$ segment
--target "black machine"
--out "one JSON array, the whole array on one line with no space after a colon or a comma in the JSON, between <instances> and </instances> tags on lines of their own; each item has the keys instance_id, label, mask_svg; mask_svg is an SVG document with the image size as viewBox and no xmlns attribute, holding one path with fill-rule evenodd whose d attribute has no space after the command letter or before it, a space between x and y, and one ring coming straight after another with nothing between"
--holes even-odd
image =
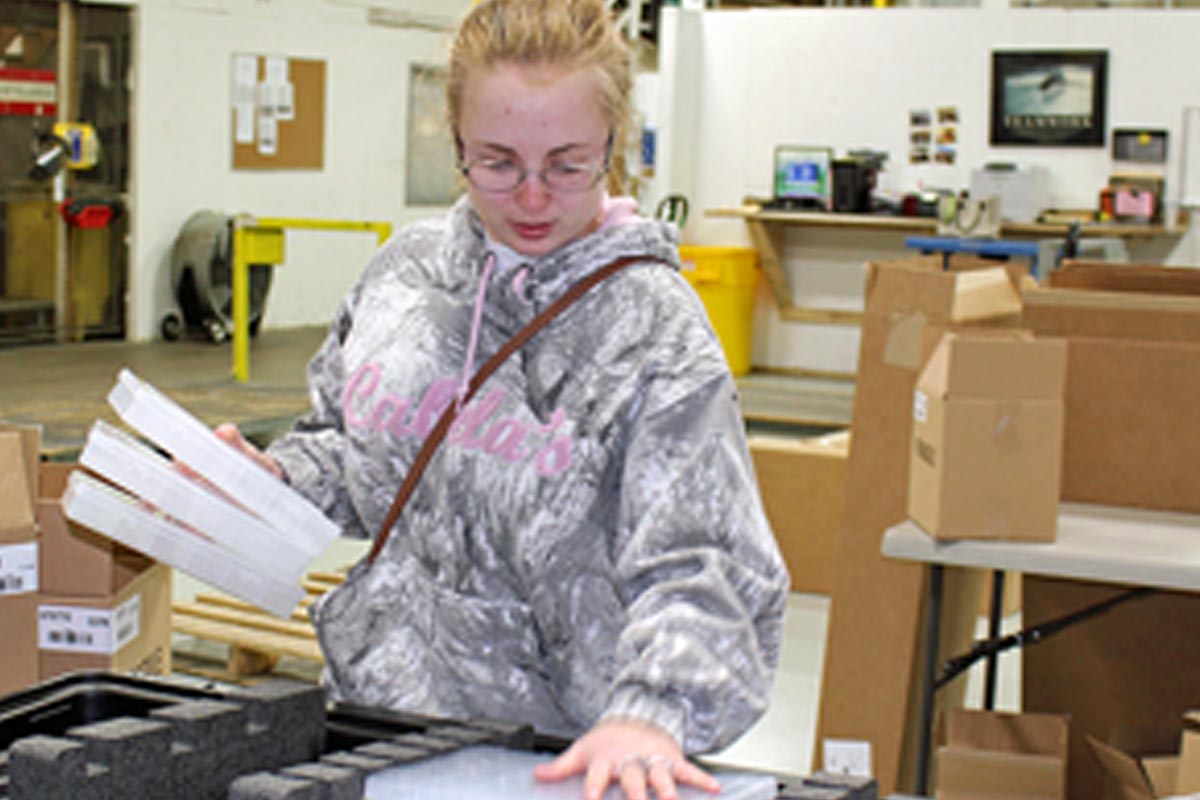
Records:
<instances>
[{"instance_id":1,"label":"black machine","mask_svg":"<svg viewBox=\"0 0 1200 800\"><path fill-rule=\"evenodd\" d=\"M872 195L875 188L879 166L877 160L856 156L850 156L835 159L832 166L833 180L833 195L832 210L836 212L851 213L870 213L873 209Z\"/></svg>"}]
</instances>

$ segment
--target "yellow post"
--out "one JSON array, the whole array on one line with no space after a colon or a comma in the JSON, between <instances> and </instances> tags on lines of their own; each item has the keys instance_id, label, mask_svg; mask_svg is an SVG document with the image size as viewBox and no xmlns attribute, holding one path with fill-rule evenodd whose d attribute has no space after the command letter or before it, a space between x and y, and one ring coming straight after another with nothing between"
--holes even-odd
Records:
<instances>
[{"instance_id":1,"label":"yellow post","mask_svg":"<svg viewBox=\"0 0 1200 800\"><path fill-rule=\"evenodd\" d=\"M235 380L242 382L249 381L249 355L250 283L249 270L251 264L282 265L285 254L284 229L343 230L375 233L379 245L383 244L391 234L391 223L292 218L259 218L243 216L235 219L233 243L232 306L233 327L232 338L233 360L232 370Z\"/></svg>"},{"instance_id":2,"label":"yellow post","mask_svg":"<svg viewBox=\"0 0 1200 800\"><path fill-rule=\"evenodd\" d=\"M233 364L232 369L235 380L244 382L249 380L249 340L248 332L249 310L249 263L247 259L247 248L248 232L239 222L235 222L233 242L232 292L231 302L232 306L233 328L232 342Z\"/></svg>"}]
</instances>

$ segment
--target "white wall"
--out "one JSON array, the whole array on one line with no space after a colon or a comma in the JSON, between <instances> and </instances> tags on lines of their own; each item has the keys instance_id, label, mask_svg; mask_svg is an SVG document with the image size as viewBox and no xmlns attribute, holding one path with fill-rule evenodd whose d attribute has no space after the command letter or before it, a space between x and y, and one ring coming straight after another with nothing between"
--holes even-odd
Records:
<instances>
[{"instance_id":1,"label":"white wall","mask_svg":"<svg viewBox=\"0 0 1200 800\"><path fill-rule=\"evenodd\" d=\"M1017 9L988 7L948 9L767 9L664 12L661 69L687 64L690 71L662 82L660 118L668 119L688 108L694 124L666 128L664 150L677 155L658 175L656 194L687 187L693 212L684 237L696 244L748 244L744 223L704 216L702 210L739 204L744 196L770 196L772 146L789 142L885 150L892 154L882 187L899 192L925 187L966 188L971 167L990 161L1016 161L1047 166L1051 175L1051 202L1055 207L1094 208L1112 169L1107 148L993 148L988 145L990 55L993 49L1048 48L1106 49L1109 53L1108 126L1168 128L1172 136L1167 193L1175 201L1182 107L1200 104L1200 15L1183 11ZM862 262L903 249L903 235L796 230L790 231L784 252L797 304L846 308L861 307ZM857 348L856 329L782 323L763 292L756 324L754 364L853 371ZM958 106L959 162L953 166L908 164L909 110ZM1200 266L1200 238L1193 232L1179 241L1133 248L1134 258Z\"/></svg>"},{"instance_id":2,"label":"white wall","mask_svg":"<svg viewBox=\"0 0 1200 800\"><path fill-rule=\"evenodd\" d=\"M432 213L430 208L406 208L404 196L406 107L410 63L444 64L449 35L424 29L404 29L367 24L368 7L398 9L450 24L470 5L469 0L386 1L326 0L140 0L135 11L135 50L131 264L128 333L134 339L155 338L162 315L173 306L168 257L176 234L190 214L201 209L279 216L388 221L397 224ZM319 171L233 171L230 98L231 58L234 53L278 54L326 61L325 167ZM374 247L374 238L363 233L289 233L286 264L279 270L267 302L265 327L324 323Z\"/></svg>"}]
</instances>

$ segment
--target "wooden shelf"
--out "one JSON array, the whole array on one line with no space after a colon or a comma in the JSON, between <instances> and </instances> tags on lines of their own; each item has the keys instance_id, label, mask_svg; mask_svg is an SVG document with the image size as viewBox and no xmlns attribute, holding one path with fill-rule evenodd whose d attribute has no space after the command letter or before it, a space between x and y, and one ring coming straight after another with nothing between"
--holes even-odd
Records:
<instances>
[{"instance_id":1,"label":"wooden shelf","mask_svg":"<svg viewBox=\"0 0 1200 800\"><path fill-rule=\"evenodd\" d=\"M937 220L927 217L908 217L877 214L855 214L824 212L808 212L765 209L757 204L749 203L741 206L709 209L705 216L733 218L795 226L923 233L935 234L937 230ZM1086 223L1081 226L1081 235L1087 237L1116 237L1130 239L1183 236L1188 222L1187 213L1182 213L1175 226L1119 223ZM1007 236L1050 237L1067 235L1069 228L1067 223L1022 223L1004 222L1000 234Z\"/></svg>"},{"instance_id":2,"label":"wooden shelf","mask_svg":"<svg viewBox=\"0 0 1200 800\"><path fill-rule=\"evenodd\" d=\"M788 227L874 231L907 234L936 234L938 225L934 218L764 209L759 203L748 200L742 206L708 209L705 216L744 219L754 246L759 254L759 260L781 318L789 322L819 324L858 325L861 321L861 312L797 306L794 302L789 278L781 260L784 232ZM1094 223L1081 225L1081 237L1117 237L1125 239L1144 239L1182 236L1189 222L1189 216L1182 211L1175 227L1109 223ZM1065 237L1069 230L1069 224L1019 223L1003 223L1001 231L1002 236L1034 238Z\"/></svg>"}]
</instances>

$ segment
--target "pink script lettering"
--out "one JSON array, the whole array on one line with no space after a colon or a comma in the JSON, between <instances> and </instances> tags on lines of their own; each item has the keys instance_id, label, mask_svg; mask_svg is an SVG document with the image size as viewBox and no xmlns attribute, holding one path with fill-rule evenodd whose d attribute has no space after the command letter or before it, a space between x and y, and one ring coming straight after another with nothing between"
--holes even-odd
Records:
<instances>
[{"instance_id":1,"label":"pink script lettering","mask_svg":"<svg viewBox=\"0 0 1200 800\"><path fill-rule=\"evenodd\" d=\"M510 417L495 418L507 399L507 392L501 388L495 388L462 409L447 435L446 444L486 453L511 464L530 461L541 476L555 477L566 471L573 460L571 438L554 435L566 421L566 412L558 407L544 425L532 425ZM453 377L433 381L414 408L413 399L393 394L383 394L377 397L382 371L379 363L367 363L356 370L344 388L341 399L343 414L348 426L390 435L394 437L413 436L424 438L430 433L443 412L455 400L458 383Z\"/></svg>"}]
</instances>

